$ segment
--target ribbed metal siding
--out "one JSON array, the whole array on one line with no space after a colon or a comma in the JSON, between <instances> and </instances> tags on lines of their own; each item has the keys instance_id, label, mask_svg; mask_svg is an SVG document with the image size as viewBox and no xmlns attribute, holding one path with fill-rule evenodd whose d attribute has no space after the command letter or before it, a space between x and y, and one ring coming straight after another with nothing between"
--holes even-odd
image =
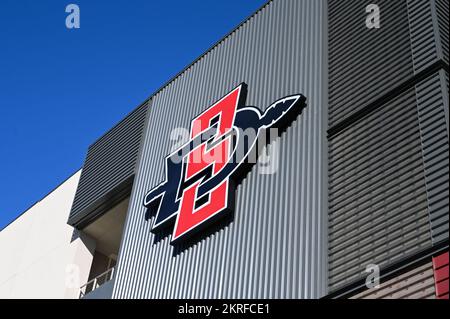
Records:
<instances>
[{"instance_id":1,"label":"ribbed metal siding","mask_svg":"<svg viewBox=\"0 0 450 319\"><path fill-rule=\"evenodd\" d=\"M110 205L113 200L114 192L121 188L126 187L131 188L132 180L135 173L137 158L144 126L148 103L146 102L137 108L93 144L89 148L82 171L80 180L70 214L68 223L77 227L99 214L98 208L102 205Z\"/></svg>"},{"instance_id":2,"label":"ribbed metal siding","mask_svg":"<svg viewBox=\"0 0 450 319\"><path fill-rule=\"evenodd\" d=\"M432 261L420 266L385 282L381 283L379 289L370 289L365 291L350 298L351 299L435 299L435 290Z\"/></svg>"},{"instance_id":3,"label":"ribbed metal siding","mask_svg":"<svg viewBox=\"0 0 450 319\"><path fill-rule=\"evenodd\" d=\"M408 15L406 0L380 0L376 1L356 0L349 1L335 0L329 0L329 84L329 127L335 125L351 114L359 110L413 74L410 42L408 32ZM379 4L381 13L381 28L368 30L365 23L367 14L365 8L370 3Z\"/></svg>"},{"instance_id":4,"label":"ribbed metal siding","mask_svg":"<svg viewBox=\"0 0 450 319\"><path fill-rule=\"evenodd\" d=\"M441 35L443 17L438 17L443 5L430 0L376 1L381 11L381 29L370 30L365 27L365 1L345 1L329 0L330 43L329 48L329 133L329 282L332 292L364 278L366 265L374 263L382 267L392 266L403 257L410 256L441 240L448 231L443 224L448 218L448 176L445 187L443 173L448 170L448 160L441 156L444 152L448 153L448 105L445 101L446 94L442 84L445 75L442 70L424 79L424 74L442 66L442 49L445 36Z\"/></svg>"},{"instance_id":5,"label":"ribbed metal siding","mask_svg":"<svg viewBox=\"0 0 450 319\"><path fill-rule=\"evenodd\" d=\"M412 53L413 57L415 75L435 62L440 60L448 64L448 1L434 0L407 0Z\"/></svg>"},{"instance_id":6,"label":"ribbed metal siding","mask_svg":"<svg viewBox=\"0 0 450 319\"><path fill-rule=\"evenodd\" d=\"M437 21L438 29L440 37L440 43L443 59L448 65L449 61L449 0L433 0L434 2L435 11L437 16Z\"/></svg>"},{"instance_id":7,"label":"ribbed metal siding","mask_svg":"<svg viewBox=\"0 0 450 319\"><path fill-rule=\"evenodd\" d=\"M435 0L408 0L408 12L410 28L411 46L414 64L414 73L418 73L440 58L439 39L439 32L436 24L436 16L432 7L432 2Z\"/></svg>"},{"instance_id":8,"label":"ribbed metal siding","mask_svg":"<svg viewBox=\"0 0 450 319\"><path fill-rule=\"evenodd\" d=\"M412 251L431 245L427 206L427 200L422 160L422 152L415 92L411 89L330 140L329 153L329 283L332 290L361 278L367 265L374 264L384 267L400 259Z\"/></svg>"},{"instance_id":9,"label":"ribbed metal siding","mask_svg":"<svg viewBox=\"0 0 450 319\"><path fill-rule=\"evenodd\" d=\"M326 294L326 139L326 104L327 36L326 1L308 0L281 0L271 2L154 96L138 171L135 182L120 252L117 275L113 294L115 298L238 298L244 297L317 298ZM275 100L288 94L302 92L308 99L308 107L282 137L279 143L280 166L276 175L260 175L256 165L237 189L235 216L230 224L183 251L174 251L167 238L154 243L155 236L150 232L152 221L145 222L142 200L145 193L164 179L164 157L171 150L170 131L176 127L188 128L191 119L242 81L249 83L247 104L265 108Z\"/></svg>"},{"instance_id":10,"label":"ribbed metal siding","mask_svg":"<svg viewBox=\"0 0 450 319\"><path fill-rule=\"evenodd\" d=\"M447 136L450 136L449 129L449 79L449 75L448 71L440 70L441 80L442 91L444 106L444 110L446 123L447 129Z\"/></svg>"},{"instance_id":11,"label":"ribbed metal siding","mask_svg":"<svg viewBox=\"0 0 450 319\"><path fill-rule=\"evenodd\" d=\"M449 238L449 149L448 128L446 124L445 113L445 107L448 107L448 101L446 102L442 93L446 89L441 80L443 74L437 73L425 81L417 85L416 94L420 124L420 128L423 151L423 159L425 172L432 237L434 244Z\"/></svg>"}]
</instances>

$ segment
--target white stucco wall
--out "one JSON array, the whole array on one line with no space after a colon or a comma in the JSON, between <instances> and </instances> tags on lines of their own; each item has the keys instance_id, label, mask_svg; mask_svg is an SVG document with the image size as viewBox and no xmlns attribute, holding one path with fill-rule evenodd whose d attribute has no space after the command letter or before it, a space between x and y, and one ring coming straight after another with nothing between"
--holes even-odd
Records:
<instances>
[{"instance_id":1,"label":"white stucco wall","mask_svg":"<svg viewBox=\"0 0 450 319\"><path fill-rule=\"evenodd\" d=\"M78 298L80 284L87 281L95 247L95 243L88 238L76 238L72 242L73 228L67 225L67 221L81 172L78 171L55 190L33 206L0 232L0 298Z\"/></svg>"}]
</instances>

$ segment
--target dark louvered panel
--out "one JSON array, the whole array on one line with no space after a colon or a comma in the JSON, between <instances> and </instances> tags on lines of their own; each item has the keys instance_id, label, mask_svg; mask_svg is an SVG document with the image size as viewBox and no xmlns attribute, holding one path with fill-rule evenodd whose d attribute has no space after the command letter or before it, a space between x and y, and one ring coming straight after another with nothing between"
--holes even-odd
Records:
<instances>
[{"instance_id":1,"label":"dark louvered panel","mask_svg":"<svg viewBox=\"0 0 450 319\"><path fill-rule=\"evenodd\" d=\"M448 74L444 71L448 58L448 1L434 0L374 1L381 9L381 29L368 30L365 25L367 1L341 1L329 0L329 229L329 284L331 291L340 291L364 279L366 265L375 263L383 269L399 267L401 260L448 239Z\"/></svg>"},{"instance_id":2,"label":"dark louvered panel","mask_svg":"<svg viewBox=\"0 0 450 319\"><path fill-rule=\"evenodd\" d=\"M435 287L432 262L431 260L424 264L416 267L385 282L382 282L378 288L368 289L350 298L352 299L435 299L436 297L435 293L436 291Z\"/></svg>"},{"instance_id":3,"label":"dark louvered panel","mask_svg":"<svg viewBox=\"0 0 450 319\"><path fill-rule=\"evenodd\" d=\"M92 145L89 148L72 208L68 223L76 227L84 227L88 222L97 217L108 209L122 200L126 196L128 196L132 186L140 144L148 106L147 102L137 108Z\"/></svg>"},{"instance_id":4,"label":"dark louvered panel","mask_svg":"<svg viewBox=\"0 0 450 319\"><path fill-rule=\"evenodd\" d=\"M439 38L435 36L435 32L437 31L434 26L435 15L433 14L432 5L432 1L428 0L407 0L410 26L411 44L411 48L413 56L415 74L423 70L438 59L438 44Z\"/></svg>"},{"instance_id":5,"label":"dark louvered panel","mask_svg":"<svg viewBox=\"0 0 450 319\"><path fill-rule=\"evenodd\" d=\"M406 0L381 0L369 2L379 5L381 12L381 29L370 29L366 28L366 6L370 3L364 0L343 1L339 0L329 0L329 126L332 127L353 113L361 109L390 90L413 74L407 5Z\"/></svg>"},{"instance_id":6,"label":"dark louvered panel","mask_svg":"<svg viewBox=\"0 0 450 319\"><path fill-rule=\"evenodd\" d=\"M429 203L430 219L433 241L435 243L449 238L449 153L448 130L445 115L445 107L448 112L448 100L446 101L442 93L446 89L444 82L444 70L425 81L417 85L417 97L421 137L423 148L423 158L425 171L426 185Z\"/></svg>"},{"instance_id":7,"label":"dark louvered panel","mask_svg":"<svg viewBox=\"0 0 450 319\"><path fill-rule=\"evenodd\" d=\"M449 61L449 4L449 0L434 0L435 10L437 18L438 30L439 30L440 42L443 58L443 59L448 65Z\"/></svg>"},{"instance_id":8,"label":"dark louvered panel","mask_svg":"<svg viewBox=\"0 0 450 319\"><path fill-rule=\"evenodd\" d=\"M444 72L445 84L446 84L447 94L447 106L448 106L448 102L449 98L448 100L449 86L449 76L448 72ZM447 118L447 128L449 124L448 120L448 116ZM447 108L447 115L448 113L448 107ZM444 92L445 94L445 91Z\"/></svg>"},{"instance_id":9,"label":"dark louvered panel","mask_svg":"<svg viewBox=\"0 0 450 319\"><path fill-rule=\"evenodd\" d=\"M415 90L411 89L331 139L329 149L329 283L331 291L362 278L367 265L376 264L383 268L420 249L431 246L431 242L425 183L422 160L422 149L416 101Z\"/></svg>"},{"instance_id":10,"label":"dark louvered panel","mask_svg":"<svg viewBox=\"0 0 450 319\"><path fill-rule=\"evenodd\" d=\"M411 42L411 48L413 56L414 70L416 74L425 69L429 66L437 61L443 61L448 64L448 0L407 0Z\"/></svg>"}]
</instances>

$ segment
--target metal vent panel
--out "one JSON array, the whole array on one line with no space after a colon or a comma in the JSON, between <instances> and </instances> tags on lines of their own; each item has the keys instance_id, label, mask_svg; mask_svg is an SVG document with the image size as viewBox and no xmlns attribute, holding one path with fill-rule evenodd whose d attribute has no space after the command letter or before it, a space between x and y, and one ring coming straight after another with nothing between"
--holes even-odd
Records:
<instances>
[{"instance_id":1,"label":"metal vent panel","mask_svg":"<svg viewBox=\"0 0 450 319\"><path fill-rule=\"evenodd\" d=\"M366 265L373 264L385 267L420 249L431 245L427 198L423 168L421 140L417 110L415 91L411 89L331 139L329 146L329 283L332 290L336 289L362 278Z\"/></svg>"},{"instance_id":2,"label":"metal vent panel","mask_svg":"<svg viewBox=\"0 0 450 319\"><path fill-rule=\"evenodd\" d=\"M435 10L437 17L438 33L439 31L441 49L443 60L449 65L449 1L445 0L433 0L434 2Z\"/></svg>"},{"instance_id":3,"label":"metal vent panel","mask_svg":"<svg viewBox=\"0 0 450 319\"><path fill-rule=\"evenodd\" d=\"M449 238L449 149L448 128L445 116L445 109L449 104L444 99L443 92L445 88L442 81L442 73L436 73L436 74L420 84L416 88L416 95L418 107L421 137L423 150L423 157L431 227L433 242L436 243Z\"/></svg>"},{"instance_id":4,"label":"metal vent panel","mask_svg":"<svg viewBox=\"0 0 450 319\"><path fill-rule=\"evenodd\" d=\"M329 127L332 127L353 113L361 109L371 102L375 100L402 81L413 75L413 66L412 62L407 5L405 0L398 1L380 0L370 2L379 5L381 13L381 28L368 30L365 23L367 14L365 10L368 2L364 0L343 1L339 0L329 0L329 76Z\"/></svg>"},{"instance_id":5,"label":"metal vent panel","mask_svg":"<svg viewBox=\"0 0 450 319\"><path fill-rule=\"evenodd\" d=\"M122 192L126 189L130 191L135 171L137 158L140 146L142 134L145 122L148 105L147 102L137 108L93 144L89 148L82 171L80 180L70 214L68 223L76 227L81 225L102 212L102 205L113 205L115 193Z\"/></svg>"},{"instance_id":6,"label":"metal vent panel","mask_svg":"<svg viewBox=\"0 0 450 319\"><path fill-rule=\"evenodd\" d=\"M381 283L379 288L375 289L369 289L350 298L351 299L436 299L433 266L431 260L429 262L385 282Z\"/></svg>"},{"instance_id":7,"label":"metal vent panel","mask_svg":"<svg viewBox=\"0 0 450 319\"><path fill-rule=\"evenodd\" d=\"M408 0L408 10L412 55L413 53L414 68L415 74L423 70L439 58L438 47L438 43L439 39L438 32L434 25L436 16L432 8L432 0Z\"/></svg>"}]
</instances>

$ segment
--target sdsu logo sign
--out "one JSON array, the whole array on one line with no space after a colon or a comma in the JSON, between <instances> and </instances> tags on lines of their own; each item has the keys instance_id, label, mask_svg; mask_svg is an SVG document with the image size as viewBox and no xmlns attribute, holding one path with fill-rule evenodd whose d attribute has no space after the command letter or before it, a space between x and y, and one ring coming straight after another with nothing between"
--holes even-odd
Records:
<instances>
[{"instance_id":1,"label":"sdsu logo sign","mask_svg":"<svg viewBox=\"0 0 450 319\"><path fill-rule=\"evenodd\" d=\"M171 244L181 241L206 226L230 213L233 209L235 188L240 179L256 160L249 160L251 154L255 155L257 143L268 129L283 129L288 126L305 107L305 97L301 95L294 95L283 98L275 102L262 113L257 107L245 106L246 94L246 85L243 83L233 90L194 119L191 124L190 140L174 152L166 157L165 162L166 179L145 195L144 204L148 209L146 220L156 211L156 217L151 231L156 231L174 222L174 226ZM268 143L266 138L264 144Z\"/></svg>"}]
</instances>

